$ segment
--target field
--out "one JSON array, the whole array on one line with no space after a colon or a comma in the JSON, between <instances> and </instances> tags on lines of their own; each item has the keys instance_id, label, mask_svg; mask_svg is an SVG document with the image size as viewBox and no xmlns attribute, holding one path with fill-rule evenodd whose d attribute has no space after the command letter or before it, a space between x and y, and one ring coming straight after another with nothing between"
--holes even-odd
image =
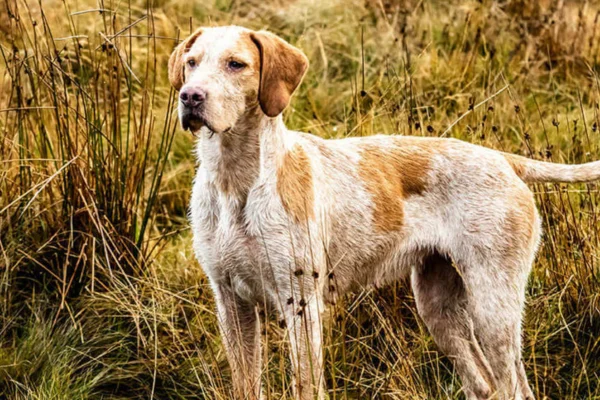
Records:
<instances>
[{"instance_id":1,"label":"field","mask_svg":"<svg viewBox=\"0 0 600 400\"><path fill-rule=\"evenodd\" d=\"M334 0L217 0L211 1L1 0L0 11L0 399L231 399L230 373L217 330L210 287L192 253L187 209L196 162L192 150L194 138L178 126L174 92L168 84L166 64L174 45L198 26L232 24L273 31L304 50L312 65L285 116L288 127L328 138L385 134L452 137L538 159L574 163L600 159L600 2L506 0L502 1ZM600 399L600 196L598 184L576 185L534 185L545 235L530 280L524 330L524 359L532 387L539 399ZM416 313L413 297L405 282L389 287L366 290L346 298L328 313L325 332L325 370L330 399L462 399L459 381L448 359L441 355ZM275 321L267 320L263 334L265 366L263 375L268 399L289 398L291 392L285 334Z\"/></svg>"}]
</instances>

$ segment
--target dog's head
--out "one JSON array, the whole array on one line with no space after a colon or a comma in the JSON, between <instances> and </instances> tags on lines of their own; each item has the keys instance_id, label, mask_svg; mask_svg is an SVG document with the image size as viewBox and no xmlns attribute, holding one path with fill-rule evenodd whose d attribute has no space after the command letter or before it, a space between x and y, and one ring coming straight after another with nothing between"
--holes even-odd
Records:
<instances>
[{"instance_id":1,"label":"dog's head","mask_svg":"<svg viewBox=\"0 0 600 400\"><path fill-rule=\"evenodd\" d=\"M275 35L265 31L253 31L235 26L200 28L175 48L169 60L169 79L174 88L180 91L179 98L179 116L183 128L194 132L205 126L213 132L219 133L227 131L236 125L245 114L259 105L266 116L274 117L280 114L288 105L291 95L300 83L308 66L308 60L301 51Z\"/></svg>"}]
</instances>

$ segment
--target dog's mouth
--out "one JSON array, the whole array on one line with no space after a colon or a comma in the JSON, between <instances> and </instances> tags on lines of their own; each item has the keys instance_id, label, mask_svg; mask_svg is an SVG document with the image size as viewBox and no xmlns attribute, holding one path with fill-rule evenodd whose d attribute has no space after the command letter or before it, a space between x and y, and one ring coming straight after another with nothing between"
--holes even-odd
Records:
<instances>
[{"instance_id":1,"label":"dog's mouth","mask_svg":"<svg viewBox=\"0 0 600 400\"><path fill-rule=\"evenodd\" d=\"M207 120L203 116L192 113L188 113L183 115L181 120L182 126L184 130L188 130L194 134L199 131L203 127L207 127L211 132L215 132L215 130Z\"/></svg>"},{"instance_id":2,"label":"dog's mouth","mask_svg":"<svg viewBox=\"0 0 600 400\"><path fill-rule=\"evenodd\" d=\"M181 117L181 123L184 130L189 130L193 135L197 137L199 132L202 127L206 127L211 133L211 137L216 133L224 133L230 130L230 128L220 131L216 129L201 115L191 112L186 114Z\"/></svg>"}]
</instances>

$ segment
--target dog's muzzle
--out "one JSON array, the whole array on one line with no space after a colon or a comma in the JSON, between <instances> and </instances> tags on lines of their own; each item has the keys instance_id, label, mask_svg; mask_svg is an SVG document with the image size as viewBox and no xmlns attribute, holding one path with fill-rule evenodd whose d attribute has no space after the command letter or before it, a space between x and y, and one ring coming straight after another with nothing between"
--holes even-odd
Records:
<instances>
[{"instance_id":1,"label":"dog's muzzle","mask_svg":"<svg viewBox=\"0 0 600 400\"><path fill-rule=\"evenodd\" d=\"M180 118L183 129L194 132L198 130L203 126L208 126L203 116L203 110L207 98L207 94L205 90L199 88L187 87L182 90L179 96L180 106Z\"/></svg>"}]
</instances>

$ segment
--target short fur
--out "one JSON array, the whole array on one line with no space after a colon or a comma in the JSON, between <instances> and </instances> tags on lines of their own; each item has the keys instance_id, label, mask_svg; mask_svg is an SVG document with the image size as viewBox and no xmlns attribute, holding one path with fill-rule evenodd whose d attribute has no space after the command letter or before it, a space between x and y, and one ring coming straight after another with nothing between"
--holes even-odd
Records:
<instances>
[{"instance_id":1,"label":"short fur","mask_svg":"<svg viewBox=\"0 0 600 400\"><path fill-rule=\"evenodd\" d=\"M292 94L300 83L308 66L308 60L302 52L276 36L268 32L262 31L251 33L251 37L257 46L259 50L261 60L260 73L259 100L261 108L268 117L276 117L286 108Z\"/></svg>"},{"instance_id":2,"label":"short fur","mask_svg":"<svg viewBox=\"0 0 600 400\"><path fill-rule=\"evenodd\" d=\"M200 163L194 185L190 210L195 252L214 289L219 324L233 375L234 392L237 399L261 399L261 357L257 308L270 307L278 311L288 330L297 399L324 399L321 314L325 305L349 290L410 277L418 311L439 346L455 364L468 399L533 399L521 359L521 325L527 279L540 239L540 219L526 182L563 181L588 181L600 178L600 162L571 166L534 161L451 139L381 136L328 140L286 129L281 114L306 71L307 59L298 49L269 33L252 31L238 27L202 28L176 48L169 63L169 78L176 89L202 88L207 97L199 109L189 111L180 102L180 114L200 137L197 148Z\"/></svg>"}]
</instances>

